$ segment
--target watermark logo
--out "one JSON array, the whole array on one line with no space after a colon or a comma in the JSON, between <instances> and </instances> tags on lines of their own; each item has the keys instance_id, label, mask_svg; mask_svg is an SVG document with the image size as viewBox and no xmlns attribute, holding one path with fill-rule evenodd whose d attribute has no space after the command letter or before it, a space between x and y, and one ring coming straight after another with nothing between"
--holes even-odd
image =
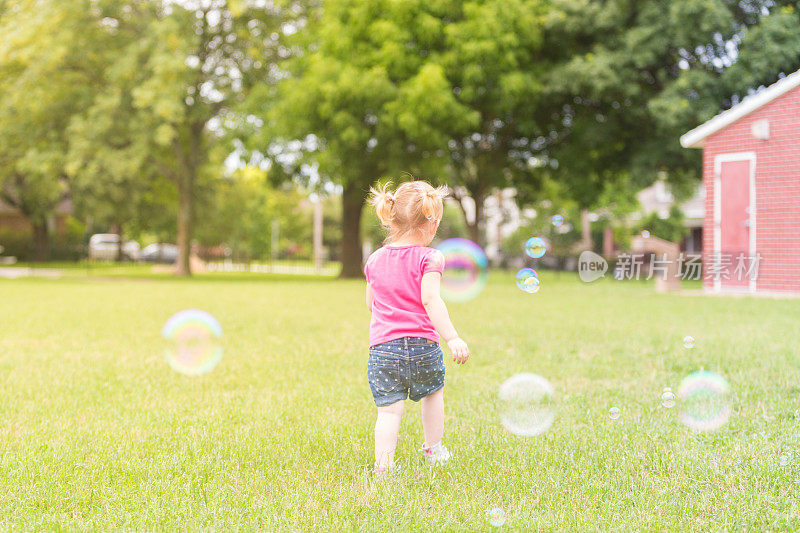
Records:
<instances>
[{"instance_id":1,"label":"watermark logo","mask_svg":"<svg viewBox=\"0 0 800 533\"><path fill-rule=\"evenodd\" d=\"M756 280L763 257L760 253L749 255L743 254L717 253L707 255L682 253L677 256L670 257L666 254L624 253L617 256L614 262L613 278L618 281L629 280L650 280L656 278L666 281L670 279L680 279L684 281L710 280L715 281L726 280L743 282ZM591 251L585 251L580 254L578 261L579 276L582 281L588 283L604 277L608 269L608 263L604 258Z\"/></svg>"},{"instance_id":2,"label":"watermark logo","mask_svg":"<svg viewBox=\"0 0 800 533\"><path fill-rule=\"evenodd\" d=\"M587 283L592 282L604 276L608 269L608 263L603 257L591 251L586 250L579 255L578 268L579 276L582 281Z\"/></svg>"}]
</instances>

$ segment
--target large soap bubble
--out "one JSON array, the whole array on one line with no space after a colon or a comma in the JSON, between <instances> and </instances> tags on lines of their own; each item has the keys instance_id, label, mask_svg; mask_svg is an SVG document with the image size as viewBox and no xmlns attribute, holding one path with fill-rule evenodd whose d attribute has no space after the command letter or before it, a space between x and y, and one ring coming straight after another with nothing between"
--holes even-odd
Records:
<instances>
[{"instance_id":1,"label":"large soap bubble","mask_svg":"<svg viewBox=\"0 0 800 533\"><path fill-rule=\"evenodd\" d=\"M179 311L167 321L162 330L162 334L169 343L165 355L170 366L175 370L186 375L201 375L214 369L222 358L223 348L221 343L222 329L218 321L210 314L204 311L193 309Z\"/></svg>"},{"instance_id":2,"label":"large soap bubble","mask_svg":"<svg viewBox=\"0 0 800 533\"><path fill-rule=\"evenodd\" d=\"M699 432L715 431L727 422L730 415L729 394L729 386L726 380L718 374L705 370L701 370L688 375L680 384L677 395L680 402L680 418L683 423L692 429Z\"/></svg>"},{"instance_id":3,"label":"large soap bubble","mask_svg":"<svg viewBox=\"0 0 800 533\"><path fill-rule=\"evenodd\" d=\"M551 384L544 378L538 375L530 373L519 373L506 380L500 387L499 396L501 403L501 423L510 432L518 436L526 437L539 435L549 429L555 419L554 390Z\"/></svg>"},{"instance_id":4,"label":"large soap bubble","mask_svg":"<svg viewBox=\"0 0 800 533\"><path fill-rule=\"evenodd\" d=\"M468 239L458 238L453 238L442 241L436 248L442 253L445 261L441 287L441 295L446 301L461 302L468 301L476 297L486 285L488 276L488 260L481 247Z\"/></svg>"}]
</instances>

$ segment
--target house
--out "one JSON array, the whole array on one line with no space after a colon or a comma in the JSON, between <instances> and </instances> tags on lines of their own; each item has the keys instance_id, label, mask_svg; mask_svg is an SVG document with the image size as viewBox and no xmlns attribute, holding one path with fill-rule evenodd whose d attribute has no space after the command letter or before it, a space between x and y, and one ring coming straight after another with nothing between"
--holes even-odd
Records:
<instances>
[{"instance_id":1,"label":"house","mask_svg":"<svg viewBox=\"0 0 800 533\"><path fill-rule=\"evenodd\" d=\"M31 225L27 218L16 208L0 200L0 233L24 235L32 230ZM65 199L56 206L53 213L47 220L48 230L51 234L61 235L65 232L67 220L73 213L73 205L70 199Z\"/></svg>"},{"instance_id":2,"label":"house","mask_svg":"<svg viewBox=\"0 0 800 533\"><path fill-rule=\"evenodd\" d=\"M781 293L800 294L800 70L764 88L682 136L680 140L683 147L703 149L703 185L705 192L705 214L703 226L704 289L717 292Z\"/></svg>"},{"instance_id":3,"label":"house","mask_svg":"<svg viewBox=\"0 0 800 533\"><path fill-rule=\"evenodd\" d=\"M702 233L704 217L704 190L700 185L692 197L678 205L684 219L684 224L688 231L686 236L680 245L681 250L689 254L699 254L702 250ZM663 179L659 179L647 188L641 190L636 196L642 210L632 216L631 220L637 220L654 213L664 220L670 216L670 210L675 203L675 199L668 185Z\"/></svg>"}]
</instances>

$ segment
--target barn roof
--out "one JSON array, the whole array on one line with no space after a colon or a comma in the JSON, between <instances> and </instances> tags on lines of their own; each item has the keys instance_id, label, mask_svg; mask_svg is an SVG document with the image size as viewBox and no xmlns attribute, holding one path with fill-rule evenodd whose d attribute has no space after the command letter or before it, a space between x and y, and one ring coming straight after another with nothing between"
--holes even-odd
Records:
<instances>
[{"instance_id":1,"label":"barn roof","mask_svg":"<svg viewBox=\"0 0 800 533\"><path fill-rule=\"evenodd\" d=\"M681 145L686 148L702 148L706 138L750 113L758 109L791 90L800 85L800 69L773 84L744 99L740 103L717 115L708 121L683 135L680 139Z\"/></svg>"}]
</instances>

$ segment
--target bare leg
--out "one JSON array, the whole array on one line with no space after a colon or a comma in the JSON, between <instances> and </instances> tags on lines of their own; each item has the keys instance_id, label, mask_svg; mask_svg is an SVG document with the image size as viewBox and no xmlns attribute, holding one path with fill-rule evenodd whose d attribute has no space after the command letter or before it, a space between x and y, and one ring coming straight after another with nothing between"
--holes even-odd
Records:
<instances>
[{"instance_id":1,"label":"bare leg","mask_svg":"<svg viewBox=\"0 0 800 533\"><path fill-rule=\"evenodd\" d=\"M444 415L444 409L443 388L421 399L421 408L423 428L425 439L425 446L430 447L440 443L443 437Z\"/></svg>"},{"instance_id":2,"label":"bare leg","mask_svg":"<svg viewBox=\"0 0 800 533\"><path fill-rule=\"evenodd\" d=\"M403 411L404 413L404 402L401 400L390 405L377 408L377 416L375 426L375 465L376 469L388 469L394 466L394 457Z\"/></svg>"}]
</instances>

